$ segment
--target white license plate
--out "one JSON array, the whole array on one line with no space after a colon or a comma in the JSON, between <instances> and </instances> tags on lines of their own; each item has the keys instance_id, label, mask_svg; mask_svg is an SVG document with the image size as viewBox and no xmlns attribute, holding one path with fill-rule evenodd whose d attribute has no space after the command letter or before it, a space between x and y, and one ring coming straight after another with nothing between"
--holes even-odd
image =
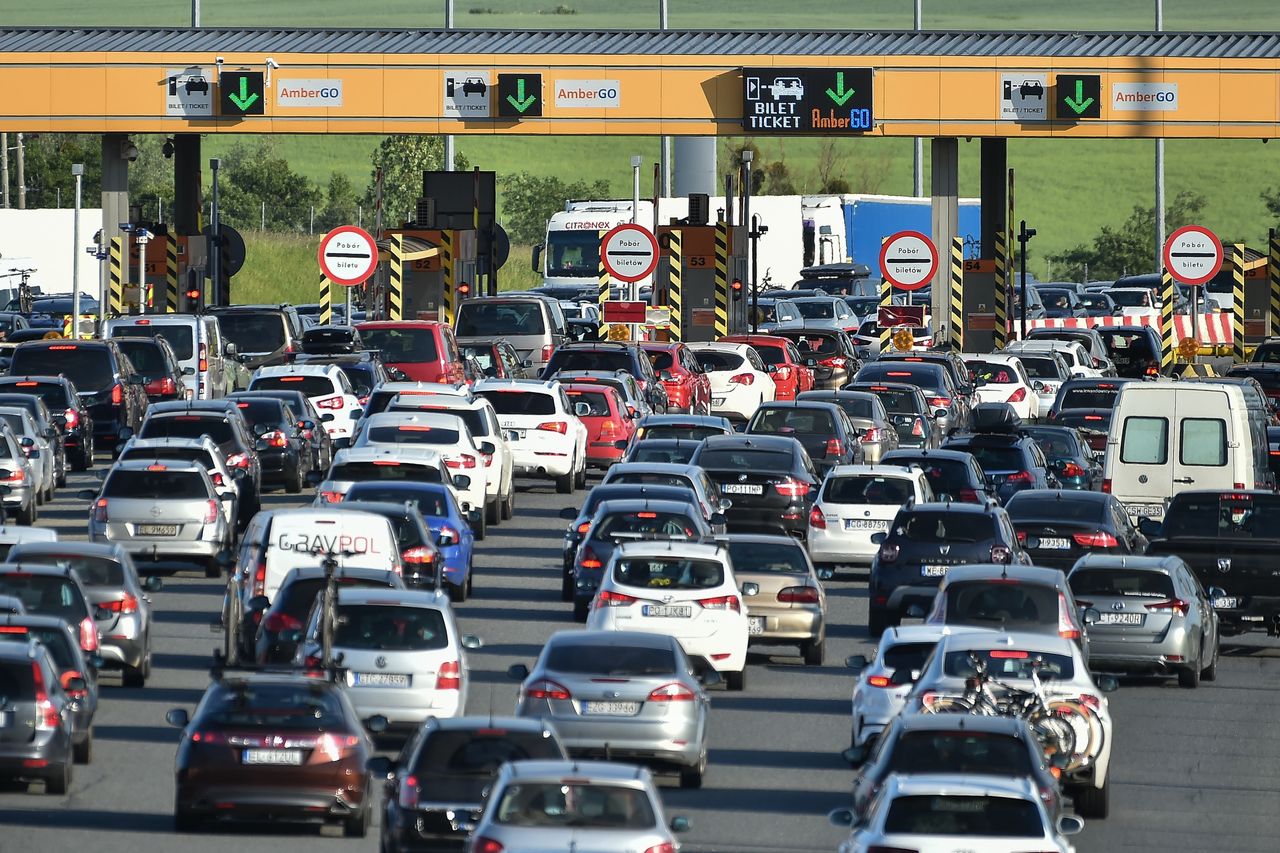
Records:
<instances>
[{"instance_id":1,"label":"white license plate","mask_svg":"<svg viewBox=\"0 0 1280 853\"><path fill-rule=\"evenodd\" d=\"M722 397L712 397L712 405L719 406L723 405L726 398Z\"/></svg>"},{"instance_id":2,"label":"white license plate","mask_svg":"<svg viewBox=\"0 0 1280 853\"><path fill-rule=\"evenodd\" d=\"M721 492L725 494L736 494L759 495L763 494L764 486L757 484L722 484L721 488Z\"/></svg>"},{"instance_id":3,"label":"white license plate","mask_svg":"<svg viewBox=\"0 0 1280 853\"><path fill-rule=\"evenodd\" d=\"M1127 625L1140 626L1144 623L1145 615L1137 613L1121 613L1107 612L1099 614L1098 624L1103 625Z\"/></svg>"},{"instance_id":4,"label":"white license plate","mask_svg":"<svg viewBox=\"0 0 1280 853\"><path fill-rule=\"evenodd\" d=\"M888 521L859 519L844 519L844 530L882 530L888 527Z\"/></svg>"},{"instance_id":5,"label":"white license plate","mask_svg":"<svg viewBox=\"0 0 1280 853\"><path fill-rule=\"evenodd\" d=\"M764 617L752 616L748 618L748 635L763 635L765 627L765 621Z\"/></svg>"},{"instance_id":6,"label":"white license plate","mask_svg":"<svg viewBox=\"0 0 1280 853\"><path fill-rule=\"evenodd\" d=\"M412 678L407 674L379 673L368 673L356 672L354 676L354 686L409 688Z\"/></svg>"},{"instance_id":7,"label":"white license plate","mask_svg":"<svg viewBox=\"0 0 1280 853\"><path fill-rule=\"evenodd\" d=\"M178 532L178 525L172 525L140 524L136 527L138 535L151 536L176 536Z\"/></svg>"},{"instance_id":8,"label":"white license plate","mask_svg":"<svg viewBox=\"0 0 1280 853\"><path fill-rule=\"evenodd\" d=\"M585 701L582 706L582 712L586 715L633 716L639 713L642 704L638 702L622 701Z\"/></svg>"},{"instance_id":9,"label":"white license plate","mask_svg":"<svg viewBox=\"0 0 1280 853\"><path fill-rule=\"evenodd\" d=\"M1046 550L1065 550L1070 548L1070 541L1065 538L1040 538L1038 548Z\"/></svg>"},{"instance_id":10,"label":"white license plate","mask_svg":"<svg viewBox=\"0 0 1280 853\"><path fill-rule=\"evenodd\" d=\"M1137 517L1162 518L1164 513L1164 508L1163 504L1125 504L1126 511L1129 515Z\"/></svg>"},{"instance_id":11,"label":"white license plate","mask_svg":"<svg viewBox=\"0 0 1280 853\"><path fill-rule=\"evenodd\" d=\"M247 749L243 751L242 763L248 765L275 765L298 766L302 764L302 754L301 750L277 749Z\"/></svg>"},{"instance_id":12,"label":"white license plate","mask_svg":"<svg viewBox=\"0 0 1280 853\"><path fill-rule=\"evenodd\" d=\"M1241 603L1241 597L1215 597L1212 601L1212 607L1216 609L1234 609L1240 607Z\"/></svg>"},{"instance_id":13,"label":"white license plate","mask_svg":"<svg viewBox=\"0 0 1280 853\"><path fill-rule=\"evenodd\" d=\"M947 573L950 566L942 565L923 564L921 567L921 575L924 577L944 577Z\"/></svg>"},{"instance_id":14,"label":"white license plate","mask_svg":"<svg viewBox=\"0 0 1280 853\"><path fill-rule=\"evenodd\" d=\"M644 605L642 608L642 614L648 617L671 618L692 618L692 607L688 605Z\"/></svg>"}]
</instances>

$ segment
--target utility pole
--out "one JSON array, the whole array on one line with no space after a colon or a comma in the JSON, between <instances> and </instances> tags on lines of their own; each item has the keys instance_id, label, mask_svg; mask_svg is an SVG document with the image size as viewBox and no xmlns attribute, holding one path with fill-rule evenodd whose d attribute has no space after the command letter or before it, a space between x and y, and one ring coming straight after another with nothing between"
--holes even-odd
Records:
<instances>
[{"instance_id":1,"label":"utility pole","mask_svg":"<svg viewBox=\"0 0 1280 853\"><path fill-rule=\"evenodd\" d=\"M16 176L18 187L18 209L26 209L25 164L25 155L24 134L20 132L16 134L17 147L16 152Z\"/></svg>"},{"instance_id":2,"label":"utility pole","mask_svg":"<svg viewBox=\"0 0 1280 853\"><path fill-rule=\"evenodd\" d=\"M445 171L455 171L455 143L453 134L446 134L443 139L444 149L444 162L443 166ZM454 27L454 0L445 0L444 12L445 16L444 27L446 31L451 31Z\"/></svg>"},{"instance_id":3,"label":"utility pole","mask_svg":"<svg viewBox=\"0 0 1280 853\"><path fill-rule=\"evenodd\" d=\"M221 159L213 158L209 161L211 176L210 237L208 251L208 267L211 287L206 291L205 305L224 305L230 302L212 301L221 299L221 273L222 259L219 208L219 198L218 177Z\"/></svg>"},{"instance_id":4,"label":"utility pole","mask_svg":"<svg viewBox=\"0 0 1280 853\"><path fill-rule=\"evenodd\" d=\"M80 290L78 277L80 256L80 218L82 199L82 183L84 172L84 164L78 163L72 165L72 173L74 177L75 185L73 232L72 293L72 340L80 339L79 323L80 319Z\"/></svg>"},{"instance_id":5,"label":"utility pole","mask_svg":"<svg viewBox=\"0 0 1280 853\"><path fill-rule=\"evenodd\" d=\"M201 0L192 0L191 9L191 25L193 29L197 29L201 27Z\"/></svg>"},{"instance_id":6,"label":"utility pole","mask_svg":"<svg viewBox=\"0 0 1280 853\"><path fill-rule=\"evenodd\" d=\"M1020 263L1020 337L1025 340L1027 336L1027 320L1026 316L1027 306L1026 260L1027 256L1027 242L1036 235L1036 230L1026 228L1026 221L1022 219L1017 239L1020 245L1019 259Z\"/></svg>"},{"instance_id":7,"label":"utility pole","mask_svg":"<svg viewBox=\"0 0 1280 853\"><path fill-rule=\"evenodd\" d=\"M923 196L924 177L923 172L923 139L915 136L914 143L913 172L913 195L918 198ZM914 0L914 30L918 32L922 27L922 0Z\"/></svg>"},{"instance_id":8,"label":"utility pole","mask_svg":"<svg viewBox=\"0 0 1280 853\"><path fill-rule=\"evenodd\" d=\"M1163 248L1166 232L1165 169L1165 141L1163 137L1155 139L1155 222L1156 228L1154 252L1155 260L1155 268L1158 273L1163 268ZM1164 30L1163 0L1155 0L1155 31L1160 32Z\"/></svg>"},{"instance_id":9,"label":"utility pole","mask_svg":"<svg viewBox=\"0 0 1280 853\"><path fill-rule=\"evenodd\" d=\"M8 137L7 131L0 134L0 149L3 153L3 158L0 162L0 182L3 186L2 197L2 207L7 210L10 206L9 154Z\"/></svg>"},{"instance_id":10,"label":"utility pole","mask_svg":"<svg viewBox=\"0 0 1280 853\"><path fill-rule=\"evenodd\" d=\"M661 186L658 194L659 198L671 196L671 137L663 134L660 138L659 162L660 166ZM668 28L668 0L659 0L659 29L665 32Z\"/></svg>"}]
</instances>

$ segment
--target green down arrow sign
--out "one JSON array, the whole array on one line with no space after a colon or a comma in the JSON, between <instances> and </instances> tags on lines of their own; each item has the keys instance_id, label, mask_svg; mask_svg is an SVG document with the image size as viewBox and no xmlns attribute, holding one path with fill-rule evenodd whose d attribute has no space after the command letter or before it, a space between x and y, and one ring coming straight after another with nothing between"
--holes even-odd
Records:
<instances>
[{"instance_id":1,"label":"green down arrow sign","mask_svg":"<svg viewBox=\"0 0 1280 853\"><path fill-rule=\"evenodd\" d=\"M524 78L520 78L517 82L517 92L515 96L507 95L506 99L519 113L523 114L536 100L536 96L532 95L526 96L526 82Z\"/></svg>"},{"instance_id":2,"label":"green down arrow sign","mask_svg":"<svg viewBox=\"0 0 1280 853\"><path fill-rule=\"evenodd\" d=\"M228 99L237 107L242 111L246 111L260 98L258 93L250 93L248 90L249 80L242 75L239 80L239 93L232 92L228 95Z\"/></svg>"},{"instance_id":3,"label":"green down arrow sign","mask_svg":"<svg viewBox=\"0 0 1280 853\"><path fill-rule=\"evenodd\" d=\"M525 118L538 117L543 115L542 94L542 76L538 74L515 74L499 73L498 78L496 111L500 117L513 118Z\"/></svg>"},{"instance_id":4,"label":"green down arrow sign","mask_svg":"<svg viewBox=\"0 0 1280 853\"><path fill-rule=\"evenodd\" d=\"M839 106L844 106L847 101L856 93L854 88L845 89L845 73L839 70L836 74L836 90L834 91L829 87L825 90L827 95Z\"/></svg>"}]
</instances>

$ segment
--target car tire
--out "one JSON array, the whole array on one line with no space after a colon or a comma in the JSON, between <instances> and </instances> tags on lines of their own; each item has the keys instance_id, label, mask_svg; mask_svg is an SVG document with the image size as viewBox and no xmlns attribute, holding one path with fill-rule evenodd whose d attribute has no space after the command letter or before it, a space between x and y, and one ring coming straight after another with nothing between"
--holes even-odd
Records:
<instances>
[{"instance_id":1,"label":"car tire","mask_svg":"<svg viewBox=\"0 0 1280 853\"><path fill-rule=\"evenodd\" d=\"M825 643L819 639L815 641L806 641L800 644L800 652L804 660L805 666L820 666L823 664L825 655Z\"/></svg>"},{"instance_id":2,"label":"car tire","mask_svg":"<svg viewBox=\"0 0 1280 853\"><path fill-rule=\"evenodd\" d=\"M567 573L562 573L561 598L561 602L569 602L573 600L574 584L572 575Z\"/></svg>"},{"instance_id":3,"label":"car tire","mask_svg":"<svg viewBox=\"0 0 1280 853\"><path fill-rule=\"evenodd\" d=\"M91 762L93 751L93 736L92 729L90 729L83 741L73 745L73 755L74 763L87 765Z\"/></svg>"},{"instance_id":4,"label":"car tire","mask_svg":"<svg viewBox=\"0 0 1280 853\"><path fill-rule=\"evenodd\" d=\"M149 660L144 660L143 664L138 667L125 666L122 671L122 686L129 688L143 688L149 674Z\"/></svg>"},{"instance_id":5,"label":"car tire","mask_svg":"<svg viewBox=\"0 0 1280 853\"><path fill-rule=\"evenodd\" d=\"M290 494L297 494L301 492L304 484L304 480L301 468L301 462L293 467L292 476L286 478L284 486L285 491Z\"/></svg>"},{"instance_id":6,"label":"car tire","mask_svg":"<svg viewBox=\"0 0 1280 853\"><path fill-rule=\"evenodd\" d=\"M86 470L90 467L91 457L87 449L83 448L75 452L70 462L71 469L78 472Z\"/></svg>"},{"instance_id":7,"label":"car tire","mask_svg":"<svg viewBox=\"0 0 1280 853\"><path fill-rule=\"evenodd\" d=\"M1208 682L1212 682L1216 681L1217 675L1217 668L1219 653L1219 643L1215 643L1213 658L1207 667L1201 670L1200 676L1202 681Z\"/></svg>"},{"instance_id":8,"label":"car tire","mask_svg":"<svg viewBox=\"0 0 1280 853\"><path fill-rule=\"evenodd\" d=\"M731 691L738 692L745 690L746 682L746 670L745 669L738 671L732 671L724 673L725 681L727 689Z\"/></svg>"},{"instance_id":9,"label":"car tire","mask_svg":"<svg viewBox=\"0 0 1280 853\"><path fill-rule=\"evenodd\" d=\"M472 525L473 532L475 541L483 541L487 535L486 517L487 513L483 510L477 514L477 519Z\"/></svg>"},{"instance_id":10,"label":"car tire","mask_svg":"<svg viewBox=\"0 0 1280 853\"><path fill-rule=\"evenodd\" d=\"M64 488L67 484L67 465L64 457L64 463L60 467L55 479L55 484L57 488Z\"/></svg>"},{"instance_id":11,"label":"car tire","mask_svg":"<svg viewBox=\"0 0 1280 853\"><path fill-rule=\"evenodd\" d=\"M363 806L357 815L344 821L343 826L343 833L346 837L355 838L365 838L368 832L372 808L371 801L374 795L374 787L370 779L366 779L365 793L363 799Z\"/></svg>"},{"instance_id":12,"label":"car tire","mask_svg":"<svg viewBox=\"0 0 1280 853\"><path fill-rule=\"evenodd\" d=\"M25 526L30 526L34 524L38 517L38 511L34 497L16 516L17 524Z\"/></svg>"},{"instance_id":13,"label":"car tire","mask_svg":"<svg viewBox=\"0 0 1280 853\"><path fill-rule=\"evenodd\" d=\"M462 585L447 584L448 595L451 602L457 603L461 603L466 601L468 593L468 585L465 581Z\"/></svg>"},{"instance_id":14,"label":"car tire","mask_svg":"<svg viewBox=\"0 0 1280 853\"><path fill-rule=\"evenodd\" d=\"M1109 777L1101 789L1090 786L1076 789L1073 799L1074 809L1079 816L1088 819L1105 819L1109 813Z\"/></svg>"},{"instance_id":15,"label":"car tire","mask_svg":"<svg viewBox=\"0 0 1280 853\"><path fill-rule=\"evenodd\" d=\"M509 484L508 490L501 502L501 514L502 520L510 520L514 514L514 484Z\"/></svg>"},{"instance_id":16,"label":"car tire","mask_svg":"<svg viewBox=\"0 0 1280 853\"><path fill-rule=\"evenodd\" d=\"M205 565L205 578L217 578L221 576L222 572L222 568L216 558L210 558Z\"/></svg>"},{"instance_id":17,"label":"car tire","mask_svg":"<svg viewBox=\"0 0 1280 853\"><path fill-rule=\"evenodd\" d=\"M1189 669L1183 669L1178 672L1178 682L1180 687L1187 689L1194 689L1198 688L1201 678L1201 672L1198 663Z\"/></svg>"},{"instance_id":18,"label":"car tire","mask_svg":"<svg viewBox=\"0 0 1280 853\"><path fill-rule=\"evenodd\" d=\"M559 494L572 494L574 490L575 475L572 469L569 473L555 478L556 492Z\"/></svg>"},{"instance_id":19,"label":"car tire","mask_svg":"<svg viewBox=\"0 0 1280 853\"><path fill-rule=\"evenodd\" d=\"M56 773L46 778L46 793L53 795L64 795L68 792L72 779L72 764L70 761L54 772Z\"/></svg>"},{"instance_id":20,"label":"car tire","mask_svg":"<svg viewBox=\"0 0 1280 853\"><path fill-rule=\"evenodd\" d=\"M201 825L201 821L194 815L188 811L175 808L173 821L174 831L182 833L191 833L197 831Z\"/></svg>"},{"instance_id":21,"label":"car tire","mask_svg":"<svg viewBox=\"0 0 1280 853\"><path fill-rule=\"evenodd\" d=\"M485 508L486 522L490 525L498 525L501 517L500 499L487 503Z\"/></svg>"},{"instance_id":22,"label":"car tire","mask_svg":"<svg viewBox=\"0 0 1280 853\"><path fill-rule=\"evenodd\" d=\"M586 599L575 599L573 606L573 618L575 622L582 623L586 623L590 608L590 600Z\"/></svg>"},{"instance_id":23,"label":"car tire","mask_svg":"<svg viewBox=\"0 0 1280 853\"><path fill-rule=\"evenodd\" d=\"M576 477L574 484L576 488L587 488L587 468L584 460L583 465Z\"/></svg>"},{"instance_id":24,"label":"car tire","mask_svg":"<svg viewBox=\"0 0 1280 853\"><path fill-rule=\"evenodd\" d=\"M698 764L692 767L681 767L679 774L679 784L681 789L700 789L703 784L703 780L707 766L707 758L704 753L700 759Z\"/></svg>"},{"instance_id":25,"label":"car tire","mask_svg":"<svg viewBox=\"0 0 1280 853\"><path fill-rule=\"evenodd\" d=\"M891 621L889 615L886 611L873 608L869 610L868 623L868 631L873 642L878 641L881 636L890 625Z\"/></svg>"}]
</instances>

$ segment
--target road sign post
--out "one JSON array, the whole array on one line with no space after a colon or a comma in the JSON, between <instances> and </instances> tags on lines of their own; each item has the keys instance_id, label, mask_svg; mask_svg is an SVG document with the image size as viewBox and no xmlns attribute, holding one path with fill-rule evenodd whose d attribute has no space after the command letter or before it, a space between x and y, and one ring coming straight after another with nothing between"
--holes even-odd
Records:
<instances>
[{"instance_id":1,"label":"road sign post","mask_svg":"<svg viewBox=\"0 0 1280 853\"><path fill-rule=\"evenodd\" d=\"M326 234L319 245L318 260L321 272L333 283L349 288L362 283L374 272L378 261L378 251L373 237L362 228L346 225L334 229Z\"/></svg>"}]
</instances>

